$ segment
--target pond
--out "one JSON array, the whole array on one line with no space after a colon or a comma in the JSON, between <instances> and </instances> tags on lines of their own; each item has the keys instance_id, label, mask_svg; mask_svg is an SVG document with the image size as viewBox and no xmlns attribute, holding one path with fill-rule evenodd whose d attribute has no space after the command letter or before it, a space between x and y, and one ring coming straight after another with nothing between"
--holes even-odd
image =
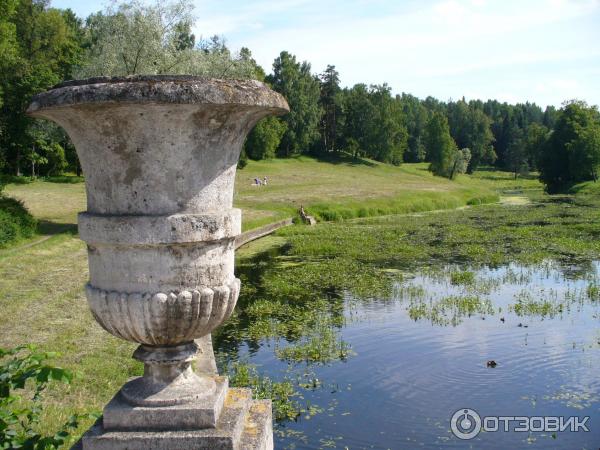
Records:
<instances>
[{"instance_id":1,"label":"pond","mask_svg":"<svg viewBox=\"0 0 600 450\"><path fill-rule=\"evenodd\" d=\"M390 295L385 298L363 298L344 292L339 301L342 306L332 313L342 320L324 320L324 327L307 327L298 339L282 335L250 342L236 341L235 359L253 364L261 374L276 380L295 380L296 400L306 409L294 420L282 421L276 428L276 448L373 448L377 449L422 448L524 448L596 448L600 439L600 380L596 375L600 368L600 262L567 266L547 260L534 266L511 264L494 268L451 265L402 274L392 285ZM589 416L587 432L482 432L472 440L462 441L453 436L450 427L450 417L461 408L473 409L481 416ZM316 336L317 341L331 339L334 343L334 353L326 358L295 358L298 342L313 343Z\"/></svg>"},{"instance_id":2,"label":"pond","mask_svg":"<svg viewBox=\"0 0 600 450\"><path fill-rule=\"evenodd\" d=\"M589 197L537 197L530 204L481 206L454 212L361 219L357 221L286 228L257 246L258 250L239 257L235 266L243 287L235 315L212 337L222 373L227 373L233 385L250 386L259 397L274 399L276 448L400 449L404 448L565 449L598 448L600 441L600 327L600 199ZM459 440L452 432L451 419L456 412L458 431L470 431L480 417L485 428L471 440ZM560 420L569 427L583 423L589 431L557 431L555 424ZM549 419L527 419L533 431L514 431L525 428L523 421L508 421L505 417L543 417ZM540 420L548 420L548 430L540 430Z\"/></svg>"}]
</instances>

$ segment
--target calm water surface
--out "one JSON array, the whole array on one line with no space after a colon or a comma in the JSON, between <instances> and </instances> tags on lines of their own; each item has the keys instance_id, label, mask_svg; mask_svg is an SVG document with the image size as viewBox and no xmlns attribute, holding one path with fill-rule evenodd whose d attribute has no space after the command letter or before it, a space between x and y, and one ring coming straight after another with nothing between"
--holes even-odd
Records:
<instances>
[{"instance_id":1,"label":"calm water surface","mask_svg":"<svg viewBox=\"0 0 600 450\"><path fill-rule=\"evenodd\" d=\"M314 390L301 391L305 402L318 406L321 412L309 418L303 416L279 426L276 432L276 448L403 449L425 448L542 449L600 449L600 299L598 295L600 263L567 267L548 262L536 267L511 266L476 270L474 282L451 284L450 272L469 268L454 267L430 273L405 274L404 281L394 285L394 294L389 299L359 299L346 295L344 301L345 325L336 331L341 339L351 346L353 354L345 360L322 364L297 363L291 366L277 358L274 348L289 345L284 341L265 340L251 350L241 343L240 358L258 366L259 371L276 379L310 373L321 382ZM535 433L513 432L482 433L470 441L460 441L450 432L450 416L460 408L472 408L482 416L589 416L587 432ZM478 306L471 309L450 304L443 308L439 304L449 297L477 299ZM487 360L497 361L497 368L486 367Z\"/></svg>"}]
</instances>

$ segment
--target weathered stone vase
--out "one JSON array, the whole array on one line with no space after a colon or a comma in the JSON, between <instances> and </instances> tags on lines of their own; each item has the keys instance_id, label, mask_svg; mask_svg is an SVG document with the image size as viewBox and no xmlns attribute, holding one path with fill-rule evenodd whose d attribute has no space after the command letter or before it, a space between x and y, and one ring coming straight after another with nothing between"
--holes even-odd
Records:
<instances>
[{"instance_id":1,"label":"weathered stone vase","mask_svg":"<svg viewBox=\"0 0 600 450\"><path fill-rule=\"evenodd\" d=\"M106 331L122 339L140 344L133 356L144 363L144 375L127 382L105 409L103 419L83 437L83 447L92 449L269 448L272 444L270 404L251 401L248 391L228 389L226 378L196 373L191 366L198 349L195 340L209 334L233 313L241 285L234 275L234 239L241 231L241 211L232 207L236 165L245 137L260 118L289 111L285 99L260 82L207 79L185 76L138 76L123 78L101 78L67 82L36 96L27 111L32 116L53 120L65 129L75 146L85 175L88 211L79 214L79 236L87 243L90 279L85 291L93 316Z\"/></svg>"}]
</instances>

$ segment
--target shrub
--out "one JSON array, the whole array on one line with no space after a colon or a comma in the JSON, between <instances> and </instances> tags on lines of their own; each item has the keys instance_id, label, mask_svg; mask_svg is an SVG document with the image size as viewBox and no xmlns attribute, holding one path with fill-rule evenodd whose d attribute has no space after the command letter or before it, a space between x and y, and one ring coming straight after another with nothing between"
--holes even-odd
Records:
<instances>
[{"instance_id":1,"label":"shrub","mask_svg":"<svg viewBox=\"0 0 600 450\"><path fill-rule=\"evenodd\" d=\"M18 449L45 450L55 449L64 444L68 438L71 430L75 429L78 425L78 420L85 416L73 416L54 435L44 436L37 431L43 407L42 402L42 393L51 381L70 383L72 376L67 370L45 364L47 360L56 355L52 353L37 352L34 346L22 346L7 350L0 348L0 449Z\"/></svg>"},{"instance_id":2,"label":"shrub","mask_svg":"<svg viewBox=\"0 0 600 450\"><path fill-rule=\"evenodd\" d=\"M0 247L3 247L17 240L30 237L35 234L37 227L37 222L20 201L0 194Z\"/></svg>"}]
</instances>

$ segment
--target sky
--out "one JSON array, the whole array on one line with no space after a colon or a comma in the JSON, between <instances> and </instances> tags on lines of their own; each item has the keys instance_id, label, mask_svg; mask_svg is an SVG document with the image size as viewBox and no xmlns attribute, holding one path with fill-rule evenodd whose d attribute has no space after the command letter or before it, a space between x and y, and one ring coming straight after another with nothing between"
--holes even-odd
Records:
<instances>
[{"instance_id":1,"label":"sky","mask_svg":"<svg viewBox=\"0 0 600 450\"><path fill-rule=\"evenodd\" d=\"M271 71L273 61L283 49L296 55L298 59L310 62L314 73L321 73L329 64L337 66L343 87L357 83L389 85L394 93L406 92L422 98L431 95L441 100L493 98L511 103L524 102L560 106L563 101L576 98L600 105L600 0L278 0L189 0L194 2L197 21L194 28L195 36L223 35L231 49L250 48L254 57L267 73ZM72 9L82 18L105 7L104 0L52 0L52 6Z\"/></svg>"}]
</instances>

